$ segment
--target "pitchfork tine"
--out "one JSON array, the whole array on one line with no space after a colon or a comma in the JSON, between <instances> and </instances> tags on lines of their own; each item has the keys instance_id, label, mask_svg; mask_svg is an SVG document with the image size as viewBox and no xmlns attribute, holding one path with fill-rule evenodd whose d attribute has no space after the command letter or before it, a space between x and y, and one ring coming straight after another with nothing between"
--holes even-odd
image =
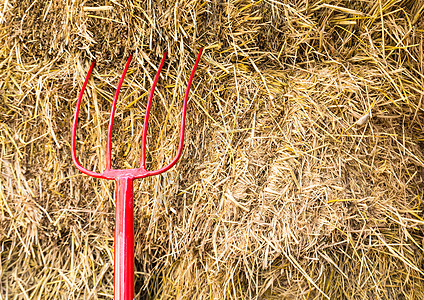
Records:
<instances>
[{"instance_id":1,"label":"pitchfork tine","mask_svg":"<svg viewBox=\"0 0 424 300\"><path fill-rule=\"evenodd\" d=\"M120 90L123 83L124 79L132 58L132 56L130 55L125 66L123 73L117 87L115 95L112 104L109 123L107 136L106 161L106 171L111 169L111 145L112 135L113 123L116 107L117 102L119 95Z\"/></svg>"},{"instance_id":2,"label":"pitchfork tine","mask_svg":"<svg viewBox=\"0 0 424 300\"><path fill-rule=\"evenodd\" d=\"M79 111L82 98L84 92L90 76L95 65L96 61L94 60L91 65L85 80L78 98L75 113L73 125L72 129L71 146L71 154L73 161L76 166L81 172L92 177L101 178L102 176L103 175L96 172L90 171L81 166L81 165L78 160L76 154L76 133Z\"/></svg>"},{"instance_id":3,"label":"pitchfork tine","mask_svg":"<svg viewBox=\"0 0 424 300\"><path fill-rule=\"evenodd\" d=\"M145 162L145 156L146 140L150 110L155 88L159 79L160 73L166 58L167 52L165 52L162 59L159 67L155 77L153 83L149 96L146 108L144 123L143 127L142 140L141 151L140 168L144 169L145 170L146 169Z\"/></svg>"}]
</instances>

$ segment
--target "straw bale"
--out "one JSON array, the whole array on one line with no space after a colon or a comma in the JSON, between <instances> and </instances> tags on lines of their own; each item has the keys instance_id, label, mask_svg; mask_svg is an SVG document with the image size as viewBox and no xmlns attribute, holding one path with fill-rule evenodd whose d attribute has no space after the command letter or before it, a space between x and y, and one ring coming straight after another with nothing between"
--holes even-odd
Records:
<instances>
[{"instance_id":1,"label":"straw bale","mask_svg":"<svg viewBox=\"0 0 424 300\"><path fill-rule=\"evenodd\" d=\"M101 172L105 165L106 131L111 101L127 57L134 56L122 90L114 123L113 168L132 168L138 163L146 97L164 50L169 54L156 91L148 133L148 167L152 169L166 164L177 151L181 103L198 48L206 47L190 93L184 153L177 166L165 174L135 182L135 239L136 299L424 299L423 166L424 0L383 0L379 1L341 0L258 0L199 1L79 0L4 0L0 7L0 299L113 299L114 183L84 176L73 166L70 154L70 131L77 97L92 59L98 61L84 97L79 120L77 152L82 165Z\"/></svg>"}]
</instances>

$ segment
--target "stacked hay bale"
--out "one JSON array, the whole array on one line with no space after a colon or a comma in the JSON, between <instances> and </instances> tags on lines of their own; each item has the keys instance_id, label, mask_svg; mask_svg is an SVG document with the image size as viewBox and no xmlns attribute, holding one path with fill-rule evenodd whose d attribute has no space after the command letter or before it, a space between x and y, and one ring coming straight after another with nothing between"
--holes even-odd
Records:
<instances>
[{"instance_id":1,"label":"stacked hay bale","mask_svg":"<svg viewBox=\"0 0 424 300\"><path fill-rule=\"evenodd\" d=\"M188 77L199 47L206 47L190 96L185 151L180 163L167 174L135 182L136 270L137 299L423 299L423 171L424 1L391 0L377 1L247 1L112 1L59 1L7 0L0 10L0 171L0 299L105 299L113 296L113 259L114 183L82 176L72 165L70 154L70 130L77 96L92 59L98 60L84 97L78 132L78 156L85 167L99 171L104 168L106 130L111 100L128 54L135 55L120 96L114 128L113 167L122 168L137 166L146 98L163 51L168 51L168 59L158 86L152 111L148 140L148 167L157 169L175 155L179 131L180 109Z\"/></svg>"}]
</instances>

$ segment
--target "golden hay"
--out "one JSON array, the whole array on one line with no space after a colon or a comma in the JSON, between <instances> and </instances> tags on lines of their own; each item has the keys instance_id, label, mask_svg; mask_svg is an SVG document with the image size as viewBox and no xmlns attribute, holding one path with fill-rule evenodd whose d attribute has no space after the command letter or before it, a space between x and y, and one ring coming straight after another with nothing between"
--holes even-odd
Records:
<instances>
[{"instance_id":1,"label":"golden hay","mask_svg":"<svg viewBox=\"0 0 424 300\"><path fill-rule=\"evenodd\" d=\"M106 129L111 99L128 54L134 54L117 109L113 146L113 164L117 169L137 165L146 97L163 51L168 51L168 58L156 92L149 130L148 167L157 169L174 155L178 138L181 102L196 54L201 45L206 48L192 87L184 154L179 164L166 174L135 182L136 299L424 299L423 169L424 0L336 1L304 0L152 1L130 0L71 1L5 0L0 6L0 299L113 299L113 259L114 183L82 176L73 166L70 155L70 130L77 96L93 58L98 61L84 97L78 132L78 156L85 167L100 171L104 167Z\"/></svg>"}]
</instances>

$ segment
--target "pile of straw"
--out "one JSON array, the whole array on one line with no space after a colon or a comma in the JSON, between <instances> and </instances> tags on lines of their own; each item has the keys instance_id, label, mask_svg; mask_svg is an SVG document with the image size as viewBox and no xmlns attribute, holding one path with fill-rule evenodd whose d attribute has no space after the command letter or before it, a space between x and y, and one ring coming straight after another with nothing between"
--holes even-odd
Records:
<instances>
[{"instance_id":1,"label":"pile of straw","mask_svg":"<svg viewBox=\"0 0 424 300\"><path fill-rule=\"evenodd\" d=\"M114 183L81 175L72 164L70 153L70 132L76 100L92 59L98 60L86 91L79 120L77 152L81 163L90 170L104 170L106 131L111 100L128 55L135 55L121 93L114 127L113 168L129 168L138 165L146 96L164 50L169 55L157 89L148 136L148 168L157 168L169 162L177 148L182 97L199 47L206 47L190 93L185 151L178 165L166 174L135 182L136 299L424 299L424 244L423 194L424 0L389 0L371 1L349 0L230 0L226 1L56 0L5 0L0 6L0 299L113 299L113 276Z\"/></svg>"}]
</instances>

